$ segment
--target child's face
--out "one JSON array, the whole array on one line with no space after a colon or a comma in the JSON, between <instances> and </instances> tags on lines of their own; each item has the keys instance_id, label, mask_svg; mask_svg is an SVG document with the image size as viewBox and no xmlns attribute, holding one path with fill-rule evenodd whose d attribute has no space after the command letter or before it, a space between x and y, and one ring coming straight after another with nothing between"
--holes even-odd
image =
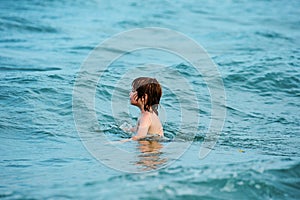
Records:
<instances>
[{"instance_id":1,"label":"child's face","mask_svg":"<svg viewBox=\"0 0 300 200\"><path fill-rule=\"evenodd\" d=\"M130 103L133 105L138 105L139 103L139 101L137 101L137 91L132 90L129 94L130 99Z\"/></svg>"},{"instance_id":2,"label":"child's face","mask_svg":"<svg viewBox=\"0 0 300 200\"><path fill-rule=\"evenodd\" d=\"M129 93L130 101L131 104L136 106L140 108L142 108L147 100L147 95L145 95L145 98L139 98L138 100L138 94L136 90L132 89L133 90Z\"/></svg>"}]
</instances>

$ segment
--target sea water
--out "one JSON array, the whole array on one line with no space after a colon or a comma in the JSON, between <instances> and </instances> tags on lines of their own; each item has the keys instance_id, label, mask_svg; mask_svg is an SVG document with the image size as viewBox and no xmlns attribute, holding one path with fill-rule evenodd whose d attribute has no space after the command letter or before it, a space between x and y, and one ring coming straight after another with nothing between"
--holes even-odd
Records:
<instances>
[{"instance_id":1,"label":"sea water","mask_svg":"<svg viewBox=\"0 0 300 200\"><path fill-rule=\"evenodd\" d=\"M81 0L17 1L1 0L0 6L0 199L120 199L207 199L300 199L300 159L299 154L300 114L300 41L299 0L287 1L180 1L176 0L122 1ZM204 159L199 159L199 150L205 140L210 121L211 111L210 93L204 80L195 73L195 69L178 56L153 50L133 52L117 59L105 70L96 89L95 108L100 129L91 131L94 136L105 135L107 140L115 142L130 137L120 127L135 124L139 113L128 101L131 79L138 75L162 77L170 82L179 75L193 88L199 107L191 110L199 114L199 125L196 130L178 126L182 120L180 102L192 103L188 90L172 91L168 86L168 81L164 82L160 111L167 140L132 142L115 145L125 151L131 152L137 160L132 165L139 173L126 173L108 166L93 157L83 144L75 125L72 104L73 89L80 68L91 51L101 42L124 31L144 27L160 27L180 32L191 38L203 47L217 66L222 78L226 95L226 115L223 129L213 149ZM171 153L163 150L171 144L180 145L191 143L182 156L173 158ZM114 109L112 102L119 100L124 103L125 112ZM183 134L193 133L194 137L176 139L176 135L183 129ZM121 157L111 152L103 152L113 161ZM125 77L123 85L118 82L125 73Z\"/></svg>"}]
</instances>

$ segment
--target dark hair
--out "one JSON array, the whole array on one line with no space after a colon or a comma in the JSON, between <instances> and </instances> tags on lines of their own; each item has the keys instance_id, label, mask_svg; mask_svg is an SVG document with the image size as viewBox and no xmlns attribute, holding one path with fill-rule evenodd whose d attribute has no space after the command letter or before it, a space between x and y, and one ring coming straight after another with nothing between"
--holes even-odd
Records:
<instances>
[{"instance_id":1,"label":"dark hair","mask_svg":"<svg viewBox=\"0 0 300 200\"><path fill-rule=\"evenodd\" d=\"M140 78L136 78L132 83L133 90L137 91L137 100L140 99L145 98L146 93L147 95L147 102L145 102L144 109L145 111L149 111L151 107L153 111L158 115L158 110L157 112L159 102L162 95L162 90L161 86L158 81L154 78L144 77L138 77Z\"/></svg>"}]
</instances>

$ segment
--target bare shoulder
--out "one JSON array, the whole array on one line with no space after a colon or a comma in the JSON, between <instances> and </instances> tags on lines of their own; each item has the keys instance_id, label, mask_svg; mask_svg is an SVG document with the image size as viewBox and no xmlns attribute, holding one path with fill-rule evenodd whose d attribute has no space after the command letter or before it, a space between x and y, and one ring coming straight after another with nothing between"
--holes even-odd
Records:
<instances>
[{"instance_id":1,"label":"bare shoulder","mask_svg":"<svg viewBox=\"0 0 300 200\"><path fill-rule=\"evenodd\" d=\"M147 112L142 113L141 119L142 118L150 118L151 117L151 113L147 111Z\"/></svg>"},{"instance_id":2,"label":"bare shoulder","mask_svg":"<svg viewBox=\"0 0 300 200\"><path fill-rule=\"evenodd\" d=\"M147 112L145 112L141 114L140 120L140 124L142 124L147 125L145 124L150 125L151 123L151 113Z\"/></svg>"}]
</instances>

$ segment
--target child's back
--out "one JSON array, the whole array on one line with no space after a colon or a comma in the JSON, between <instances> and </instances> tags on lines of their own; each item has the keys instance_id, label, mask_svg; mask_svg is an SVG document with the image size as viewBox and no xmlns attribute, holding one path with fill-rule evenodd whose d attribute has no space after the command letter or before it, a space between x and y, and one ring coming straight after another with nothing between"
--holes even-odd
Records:
<instances>
[{"instance_id":1,"label":"child's back","mask_svg":"<svg viewBox=\"0 0 300 200\"><path fill-rule=\"evenodd\" d=\"M148 130L148 134L155 135L163 136L164 135L163 132L163 128L159 118L156 114L157 113L151 112L147 112L144 114L149 115L146 117L149 117L150 125Z\"/></svg>"}]
</instances>

